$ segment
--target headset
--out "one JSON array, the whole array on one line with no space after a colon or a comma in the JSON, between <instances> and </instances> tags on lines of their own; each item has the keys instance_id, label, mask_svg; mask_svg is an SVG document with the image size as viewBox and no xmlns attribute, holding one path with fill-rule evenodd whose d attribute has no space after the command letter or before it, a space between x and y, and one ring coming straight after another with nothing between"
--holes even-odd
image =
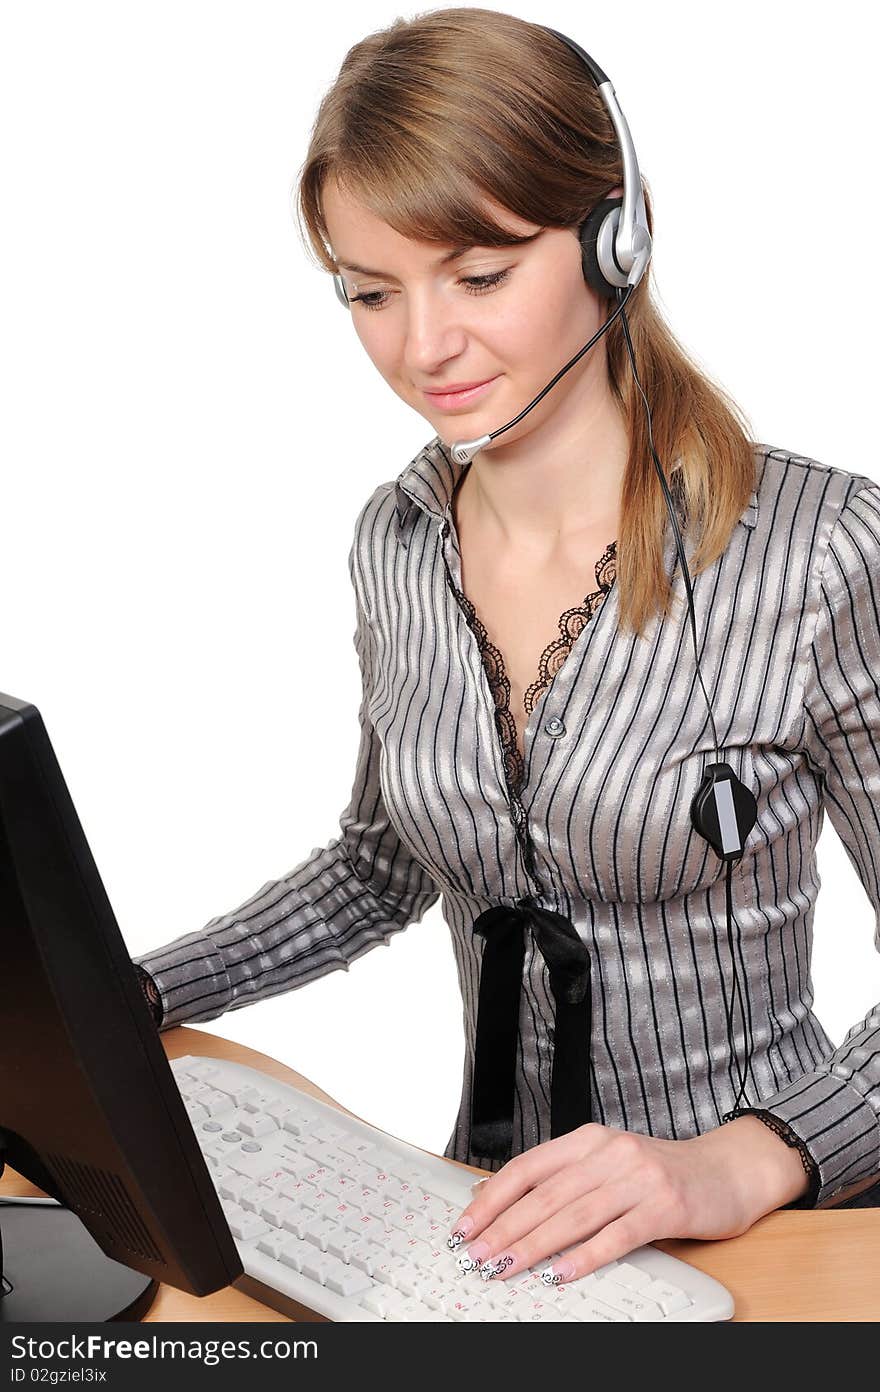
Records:
<instances>
[{"instance_id":1,"label":"headset","mask_svg":"<svg viewBox=\"0 0 880 1392\"><path fill-rule=\"evenodd\" d=\"M499 428L473 440L453 442L449 448L455 462L467 465L478 451L522 420L620 317L633 375L647 413L649 444L667 506L685 581L696 667L712 726L715 760L708 764L690 807L693 827L727 866L726 907L728 941L733 971L729 1006L722 978L722 989L732 1062L736 1062L740 1090L733 1109L722 1120L731 1120L745 1096L745 1081L754 1051L751 1030L744 1076L740 1069L733 1039L734 1000L739 993L744 1036L747 1028L743 993L740 989L732 934L732 867L743 855L746 840L757 819L757 802L752 792L742 783L728 763L721 761L713 712L701 672L690 576L670 490L654 446L651 410L639 380L625 306L649 265L652 247L637 156L626 119L618 103L612 83L598 65L578 44L556 29L540 26L564 43L583 63L599 90L615 130L623 162L623 197L600 199L578 228L584 279L603 299L614 298L618 305L600 329L516 417ZM333 274L337 296L345 308L351 309L341 274Z\"/></svg>"}]
</instances>

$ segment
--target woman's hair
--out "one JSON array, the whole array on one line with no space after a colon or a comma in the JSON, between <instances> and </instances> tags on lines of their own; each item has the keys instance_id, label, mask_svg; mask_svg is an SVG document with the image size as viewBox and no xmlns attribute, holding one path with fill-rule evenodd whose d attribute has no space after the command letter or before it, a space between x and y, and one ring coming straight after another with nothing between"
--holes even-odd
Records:
<instances>
[{"instance_id":1,"label":"woman's hair","mask_svg":"<svg viewBox=\"0 0 880 1392\"><path fill-rule=\"evenodd\" d=\"M500 11L458 7L424 12L365 37L347 52L336 81L320 102L306 156L293 190L297 220L322 269L338 272L321 206L321 190L330 178L404 237L445 245L509 245L519 240L490 218L486 197L532 224L576 230L589 211L623 180L622 160L613 125L593 79L575 53L542 27ZM651 293L651 264L625 307L639 376L652 413L654 443L686 534L696 547L690 572L697 575L723 553L755 484L750 425L735 401L690 358L666 324ZM605 335L610 386L628 428L629 446L617 543L618 620L639 635L654 613L668 614L673 594L662 562L669 513L650 449L647 414L634 379L619 317ZM649 227L653 234L652 197L642 181ZM605 318L617 303L609 294Z\"/></svg>"}]
</instances>

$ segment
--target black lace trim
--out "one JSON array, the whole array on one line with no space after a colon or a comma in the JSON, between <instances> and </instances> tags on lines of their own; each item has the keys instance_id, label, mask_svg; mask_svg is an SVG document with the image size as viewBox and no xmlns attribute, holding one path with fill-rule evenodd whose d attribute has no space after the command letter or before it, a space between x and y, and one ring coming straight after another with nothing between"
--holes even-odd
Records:
<instances>
[{"instance_id":1,"label":"black lace trim","mask_svg":"<svg viewBox=\"0 0 880 1392\"><path fill-rule=\"evenodd\" d=\"M821 1184L821 1180L819 1168L802 1139L794 1132L786 1122L765 1110L747 1107L736 1109L723 1115L722 1124L743 1115L754 1115L785 1141L788 1146L798 1150L804 1168L810 1180L808 1191L798 1199L784 1206L785 1209L814 1208Z\"/></svg>"},{"instance_id":2,"label":"black lace trim","mask_svg":"<svg viewBox=\"0 0 880 1392\"><path fill-rule=\"evenodd\" d=\"M135 962L134 966L142 990L145 996L157 1027L162 1025L164 1017L164 1010L160 994L154 980L144 967Z\"/></svg>"},{"instance_id":3,"label":"black lace trim","mask_svg":"<svg viewBox=\"0 0 880 1392\"><path fill-rule=\"evenodd\" d=\"M539 676L524 692L523 702L526 713L530 715L538 700L550 685L567 658L578 636L594 616L616 579L616 540L610 543L595 567L598 589L588 594L582 604L565 610L557 621L561 636L550 641L541 655L538 666ZM458 587L452 586L477 640L495 704L495 718L503 749L505 775L512 792L519 793L524 781L524 762L518 746L517 729L510 707L511 686L500 649L492 643L472 601Z\"/></svg>"}]
</instances>

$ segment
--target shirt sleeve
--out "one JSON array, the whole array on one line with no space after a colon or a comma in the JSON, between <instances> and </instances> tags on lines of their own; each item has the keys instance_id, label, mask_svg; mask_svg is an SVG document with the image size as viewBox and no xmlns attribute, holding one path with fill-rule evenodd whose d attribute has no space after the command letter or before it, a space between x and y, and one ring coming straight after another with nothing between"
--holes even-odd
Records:
<instances>
[{"instance_id":1,"label":"shirt sleeve","mask_svg":"<svg viewBox=\"0 0 880 1392\"><path fill-rule=\"evenodd\" d=\"M208 1021L252 1003L300 987L335 969L347 969L358 957L421 918L441 894L435 882L400 839L385 808L379 777L380 742L368 714L374 663L369 617L365 608L356 553L357 533L348 559L356 603L355 645L361 670L360 743L351 800L340 818L340 835L312 853L284 877L269 881L240 906L209 921L204 927L131 960L150 974L160 997L163 1030L180 1023Z\"/></svg>"},{"instance_id":2,"label":"shirt sleeve","mask_svg":"<svg viewBox=\"0 0 880 1392\"><path fill-rule=\"evenodd\" d=\"M880 521L880 486L874 482L851 495L832 529L819 583L819 607L804 686L804 750L823 781L823 803L871 902L875 916L874 943L880 952ZM880 1169L880 1002L850 1028L840 1046L821 1065L760 1102L760 1107L780 1120L805 1144L818 1170L818 1180L806 1198L789 1207L813 1207Z\"/></svg>"}]
</instances>

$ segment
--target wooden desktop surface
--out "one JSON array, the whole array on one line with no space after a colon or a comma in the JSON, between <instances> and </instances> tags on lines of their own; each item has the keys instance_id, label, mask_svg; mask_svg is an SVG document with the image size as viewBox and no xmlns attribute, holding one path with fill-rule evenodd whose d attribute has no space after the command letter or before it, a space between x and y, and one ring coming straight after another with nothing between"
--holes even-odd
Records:
<instances>
[{"instance_id":1,"label":"wooden desktop surface","mask_svg":"<svg viewBox=\"0 0 880 1392\"><path fill-rule=\"evenodd\" d=\"M832 1207L809 1211L776 1211L762 1218L745 1235L724 1241L658 1240L654 1245L717 1278L732 1292L737 1310L733 1321L784 1322L871 1322L880 1320L880 1208L837 1210ZM196 1298L164 1284L143 1321L218 1321L289 1322L286 1316L265 1306L230 1286L208 1297ZM343 1110L348 1111L310 1080L264 1054L200 1030L178 1027L159 1035L170 1058L188 1054L225 1058L251 1066ZM1 1195L38 1195L42 1192L8 1168L0 1179ZM479 1176L487 1171L462 1166Z\"/></svg>"}]
</instances>

